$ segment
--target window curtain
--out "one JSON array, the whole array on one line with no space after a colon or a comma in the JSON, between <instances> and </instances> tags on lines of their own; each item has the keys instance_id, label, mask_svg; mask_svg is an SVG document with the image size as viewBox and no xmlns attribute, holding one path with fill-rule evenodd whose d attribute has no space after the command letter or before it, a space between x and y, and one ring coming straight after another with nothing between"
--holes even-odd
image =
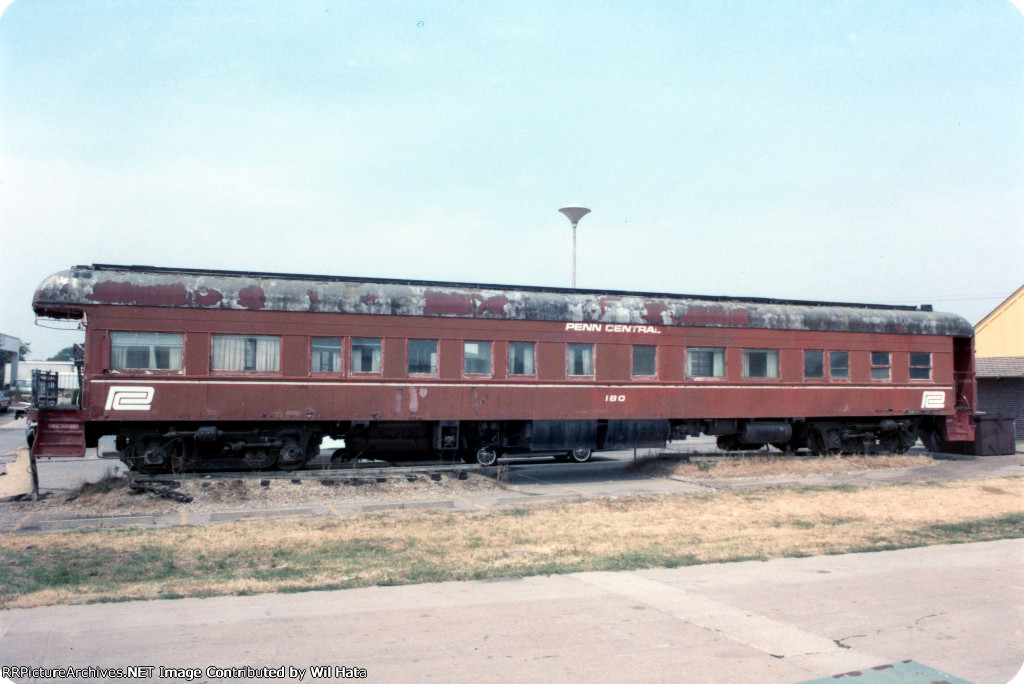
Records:
<instances>
[{"instance_id":1,"label":"window curtain","mask_svg":"<svg viewBox=\"0 0 1024 684\"><path fill-rule=\"evenodd\" d=\"M279 371L280 340L276 337L254 337L223 335L214 335L212 339L212 352L211 367L215 370L236 370Z\"/></svg>"},{"instance_id":2,"label":"window curtain","mask_svg":"<svg viewBox=\"0 0 1024 684\"><path fill-rule=\"evenodd\" d=\"M712 377L725 377L725 371L724 367L725 357L724 351L720 350L712 351Z\"/></svg>"},{"instance_id":3,"label":"window curtain","mask_svg":"<svg viewBox=\"0 0 1024 684\"><path fill-rule=\"evenodd\" d=\"M116 369L122 369L129 368L128 363L128 353L131 347L119 345L112 343L111 348L111 368Z\"/></svg>"},{"instance_id":4,"label":"window curtain","mask_svg":"<svg viewBox=\"0 0 1024 684\"><path fill-rule=\"evenodd\" d=\"M161 369L180 370L182 366L182 334L153 333L111 332L111 353L110 366L114 369Z\"/></svg>"},{"instance_id":5,"label":"window curtain","mask_svg":"<svg viewBox=\"0 0 1024 684\"><path fill-rule=\"evenodd\" d=\"M510 343L510 374L515 375L535 375L535 351L532 343Z\"/></svg>"},{"instance_id":6,"label":"window curtain","mask_svg":"<svg viewBox=\"0 0 1024 684\"><path fill-rule=\"evenodd\" d=\"M352 368L353 372L381 372L381 340L377 339L359 338L352 339Z\"/></svg>"},{"instance_id":7,"label":"window curtain","mask_svg":"<svg viewBox=\"0 0 1024 684\"><path fill-rule=\"evenodd\" d=\"M593 369L593 349L591 345L587 344L571 344L569 347L569 375L574 376L589 376L594 374Z\"/></svg>"},{"instance_id":8,"label":"window curtain","mask_svg":"<svg viewBox=\"0 0 1024 684\"><path fill-rule=\"evenodd\" d=\"M410 340L408 349L409 359L409 373L426 373L433 374L437 373L437 342L434 340Z\"/></svg>"},{"instance_id":9,"label":"window curtain","mask_svg":"<svg viewBox=\"0 0 1024 684\"><path fill-rule=\"evenodd\" d=\"M212 370L242 370L245 366L245 356L246 346L244 337L215 335L212 339Z\"/></svg>"},{"instance_id":10,"label":"window curtain","mask_svg":"<svg viewBox=\"0 0 1024 684\"><path fill-rule=\"evenodd\" d=\"M520 355L522 371L522 374L529 375L536 375L535 362L535 348L531 343L522 347Z\"/></svg>"},{"instance_id":11,"label":"window curtain","mask_svg":"<svg viewBox=\"0 0 1024 684\"><path fill-rule=\"evenodd\" d=\"M778 351L774 350L745 350L743 356L743 377L763 377L774 378L779 377L779 362Z\"/></svg>"},{"instance_id":12,"label":"window curtain","mask_svg":"<svg viewBox=\"0 0 1024 684\"><path fill-rule=\"evenodd\" d=\"M311 371L316 372L340 372L341 368L341 338L313 338L311 344Z\"/></svg>"},{"instance_id":13,"label":"window curtain","mask_svg":"<svg viewBox=\"0 0 1024 684\"><path fill-rule=\"evenodd\" d=\"M724 366L725 358L724 349L692 349L687 352L688 372L689 377L724 377L725 373Z\"/></svg>"},{"instance_id":14,"label":"window curtain","mask_svg":"<svg viewBox=\"0 0 1024 684\"><path fill-rule=\"evenodd\" d=\"M182 369L182 348L179 342L179 346L164 346L151 348L152 355L150 360L151 368L178 370Z\"/></svg>"},{"instance_id":15,"label":"window curtain","mask_svg":"<svg viewBox=\"0 0 1024 684\"><path fill-rule=\"evenodd\" d=\"M279 365L280 343L278 338L274 337L261 337L255 339L255 368L252 370L261 371L275 371L279 370Z\"/></svg>"}]
</instances>

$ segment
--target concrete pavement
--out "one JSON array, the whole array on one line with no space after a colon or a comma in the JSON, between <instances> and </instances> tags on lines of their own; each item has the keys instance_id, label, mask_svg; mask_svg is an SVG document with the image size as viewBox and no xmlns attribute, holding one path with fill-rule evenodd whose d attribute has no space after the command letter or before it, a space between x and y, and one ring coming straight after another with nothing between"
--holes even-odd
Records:
<instances>
[{"instance_id":1,"label":"concrete pavement","mask_svg":"<svg viewBox=\"0 0 1024 684\"><path fill-rule=\"evenodd\" d=\"M1010 680L1024 663L1024 539L885 552L610 573L589 573L508 580L357 589L341 591L23 609L0 612L0 664L42 667L112 667L139 666L199 668L195 681L252 681L260 671L207 671L206 667L292 667L310 682L316 666L329 666L332 680L350 678L363 669L369 682L531 682L554 681L710 682L802 682L852 671L862 672L849 681L935 681L935 673L928 679L872 679L888 672L869 668L910 660L944 674L946 681L1001 684ZM15 677L17 682L59 680ZM187 681L183 678L153 678L157 681Z\"/></svg>"}]
</instances>

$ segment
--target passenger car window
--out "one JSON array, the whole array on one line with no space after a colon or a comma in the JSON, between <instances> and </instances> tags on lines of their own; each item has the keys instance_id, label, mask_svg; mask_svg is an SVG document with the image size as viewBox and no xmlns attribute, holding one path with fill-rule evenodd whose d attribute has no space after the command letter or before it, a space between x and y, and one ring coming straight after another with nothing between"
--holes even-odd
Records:
<instances>
[{"instance_id":1,"label":"passenger car window","mask_svg":"<svg viewBox=\"0 0 1024 684\"><path fill-rule=\"evenodd\" d=\"M356 373L381 373L382 361L382 340L377 338L353 338L351 353L351 372Z\"/></svg>"},{"instance_id":2,"label":"passenger car window","mask_svg":"<svg viewBox=\"0 0 1024 684\"><path fill-rule=\"evenodd\" d=\"M409 340L408 347L408 374L436 374L438 369L437 356L437 340Z\"/></svg>"},{"instance_id":3,"label":"passenger car window","mask_svg":"<svg viewBox=\"0 0 1024 684\"><path fill-rule=\"evenodd\" d=\"M535 345L531 342L509 342L509 366L508 370L510 375L535 375Z\"/></svg>"},{"instance_id":4,"label":"passenger car window","mask_svg":"<svg viewBox=\"0 0 1024 684\"><path fill-rule=\"evenodd\" d=\"M871 379L888 380L890 377L890 356L889 352L871 352Z\"/></svg>"},{"instance_id":5,"label":"passenger car window","mask_svg":"<svg viewBox=\"0 0 1024 684\"><path fill-rule=\"evenodd\" d=\"M743 352L743 378L779 378L779 355L778 350L749 350L745 349Z\"/></svg>"},{"instance_id":6,"label":"passenger car window","mask_svg":"<svg viewBox=\"0 0 1024 684\"><path fill-rule=\"evenodd\" d=\"M589 344L572 343L568 344L567 357L567 374L570 376L590 376L594 375L594 368L593 345Z\"/></svg>"},{"instance_id":7,"label":"passenger car window","mask_svg":"<svg viewBox=\"0 0 1024 684\"><path fill-rule=\"evenodd\" d=\"M111 369L142 369L165 370L182 370L182 357L183 335L170 333L122 332L110 332L111 354L110 365Z\"/></svg>"},{"instance_id":8,"label":"passenger car window","mask_svg":"<svg viewBox=\"0 0 1024 684\"><path fill-rule=\"evenodd\" d=\"M849 379L849 352L845 351L833 351L829 353L829 370L831 379Z\"/></svg>"},{"instance_id":9,"label":"passenger car window","mask_svg":"<svg viewBox=\"0 0 1024 684\"><path fill-rule=\"evenodd\" d=\"M931 353L910 353L909 363L910 361L909 375L910 379L927 380L931 378Z\"/></svg>"},{"instance_id":10,"label":"passenger car window","mask_svg":"<svg viewBox=\"0 0 1024 684\"><path fill-rule=\"evenodd\" d=\"M341 338L311 338L311 372L341 372Z\"/></svg>"},{"instance_id":11,"label":"passenger car window","mask_svg":"<svg viewBox=\"0 0 1024 684\"><path fill-rule=\"evenodd\" d=\"M211 370L280 371L280 338L275 336L212 335Z\"/></svg>"},{"instance_id":12,"label":"passenger car window","mask_svg":"<svg viewBox=\"0 0 1024 684\"><path fill-rule=\"evenodd\" d=\"M687 376L693 378L722 378L725 374L725 350L721 348L695 348L686 350L687 360Z\"/></svg>"},{"instance_id":13,"label":"passenger car window","mask_svg":"<svg viewBox=\"0 0 1024 684\"><path fill-rule=\"evenodd\" d=\"M804 350L804 377L807 379L819 379L824 378L824 353L820 350Z\"/></svg>"},{"instance_id":14,"label":"passenger car window","mask_svg":"<svg viewBox=\"0 0 1024 684\"><path fill-rule=\"evenodd\" d=\"M635 345L632 347L633 359L632 372L633 376L656 376L656 347L645 345Z\"/></svg>"},{"instance_id":15,"label":"passenger car window","mask_svg":"<svg viewBox=\"0 0 1024 684\"><path fill-rule=\"evenodd\" d=\"M491 342L466 341L464 344L464 374L491 374Z\"/></svg>"}]
</instances>

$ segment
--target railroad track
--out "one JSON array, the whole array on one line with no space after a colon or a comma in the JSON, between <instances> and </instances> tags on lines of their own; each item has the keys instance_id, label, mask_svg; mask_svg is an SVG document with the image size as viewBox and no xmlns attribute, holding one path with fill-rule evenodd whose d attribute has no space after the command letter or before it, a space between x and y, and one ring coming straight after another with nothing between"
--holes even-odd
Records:
<instances>
[{"instance_id":1,"label":"railroad track","mask_svg":"<svg viewBox=\"0 0 1024 684\"><path fill-rule=\"evenodd\" d=\"M424 476L437 481L446 475L462 480L471 474L495 477L503 471L510 472L523 468L537 469L564 468L582 464L543 461L529 458L519 459L512 458L511 462L503 461L494 467L448 461L399 462L391 465L382 465L378 462L320 463L292 471L268 470L242 471L196 471L183 473L135 474L135 481L152 482L207 480L278 480L293 481L310 480L333 481L349 484L395 481L414 481ZM666 452L659 454L660 459L696 462L715 462L739 457L801 460L818 458L808 454L796 454L768 453L759 451L722 453L718 452ZM629 461L597 458L584 464L588 470L624 467Z\"/></svg>"},{"instance_id":2,"label":"railroad track","mask_svg":"<svg viewBox=\"0 0 1024 684\"><path fill-rule=\"evenodd\" d=\"M413 481L424 475L436 480L445 475L449 475L458 479L466 479L470 473L495 477L503 470L514 470L525 467L534 468L562 468L574 465L583 465L561 462L545 462L527 458L500 463L494 466L485 466L457 461L431 461L401 462L391 465L382 465L378 462L332 463L315 464L293 471L267 470L244 471L240 470L194 471L183 473L136 474L137 480L150 481L168 481L234 479L261 480L330 480L349 481L354 480L373 481L404 480ZM585 464L590 468L624 465L622 460L594 460Z\"/></svg>"},{"instance_id":3,"label":"railroad track","mask_svg":"<svg viewBox=\"0 0 1024 684\"><path fill-rule=\"evenodd\" d=\"M391 480L415 481L423 476L438 480L446 474L459 479L466 479L469 474L482 474L486 469L482 466L467 464L450 464L427 463L413 466L380 466L373 464L347 464L318 466L292 471L201 471L181 473L139 474L137 480L160 482L172 481L232 479L255 480L334 480L348 482L355 480L385 482Z\"/></svg>"}]
</instances>

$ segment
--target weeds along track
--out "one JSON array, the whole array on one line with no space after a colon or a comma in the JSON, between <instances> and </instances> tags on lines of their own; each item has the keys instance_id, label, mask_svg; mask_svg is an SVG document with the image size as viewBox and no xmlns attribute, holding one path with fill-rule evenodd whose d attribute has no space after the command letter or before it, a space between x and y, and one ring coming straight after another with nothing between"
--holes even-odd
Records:
<instances>
[{"instance_id":1,"label":"weeds along track","mask_svg":"<svg viewBox=\"0 0 1024 684\"><path fill-rule=\"evenodd\" d=\"M129 477L136 482L148 482L157 483L175 481L210 480L335 480L347 483L354 480L383 482L397 480L415 481L422 476L437 480L446 475L461 480L472 474L486 474L484 467L465 464L439 464L427 463L422 465L410 466L377 466L372 464L317 467L293 471L204 471L152 474L130 473Z\"/></svg>"},{"instance_id":2,"label":"weeds along track","mask_svg":"<svg viewBox=\"0 0 1024 684\"><path fill-rule=\"evenodd\" d=\"M639 474L664 475L676 470L693 470L708 478L785 473L810 473L843 470L843 466L854 470L887 469L895 467L919 467L933 462L931 454L840 454L816 456L812 455L757 451L723 453L718 451L678 453L672 451L643 455L632 460L619 459L595 460L584 463L548 462L538 459L527 458L503 460L493 467L454 461L416 461L382 465L379 461L336 463L309 466L295 471L257 470L190 471L181 473L133 474L134 480L156 482L196 480L336 480L344 482L358 480L364 483L407 480L411 482L422 476L436 480L443 476L463 480L470 475L480 475L501 480L510 472L524 469L554 471L570 468L583 468L587 471L606 471L614 479L616 471L626 477L634 477Z\"/></svg>"},{"instance_id":3,"label":"weeds along track","mask_svg":"<svg viewBox=\"0 0 1024 684\"><path fill-rule=\"evenodd\" d=\"M413 481L420 476L426 476L436 481L442 476L449 476L462 481L471 473L500 479L506 472L519 468L557 469L578 466L597 469L620 468L632 462L619 460L591 461L584 464L560 462L545 462L527 457L518 460L513 457L510 462L503 459L493 466L487 466L459 461L435 461L431 460L398 462L381 466L379 461L369 462L353 462L312 465L293 471L265 470L201 470L178 473L161 473L155 474L135 473L131 475L138 480L166 481L181 480L251 479L260 480L354 480L373 481L404 480ZM692 456L715 456L701 454L685 455L667 454L663 457L671 462L685 462Z\"/></svg>"}]
</instances>

